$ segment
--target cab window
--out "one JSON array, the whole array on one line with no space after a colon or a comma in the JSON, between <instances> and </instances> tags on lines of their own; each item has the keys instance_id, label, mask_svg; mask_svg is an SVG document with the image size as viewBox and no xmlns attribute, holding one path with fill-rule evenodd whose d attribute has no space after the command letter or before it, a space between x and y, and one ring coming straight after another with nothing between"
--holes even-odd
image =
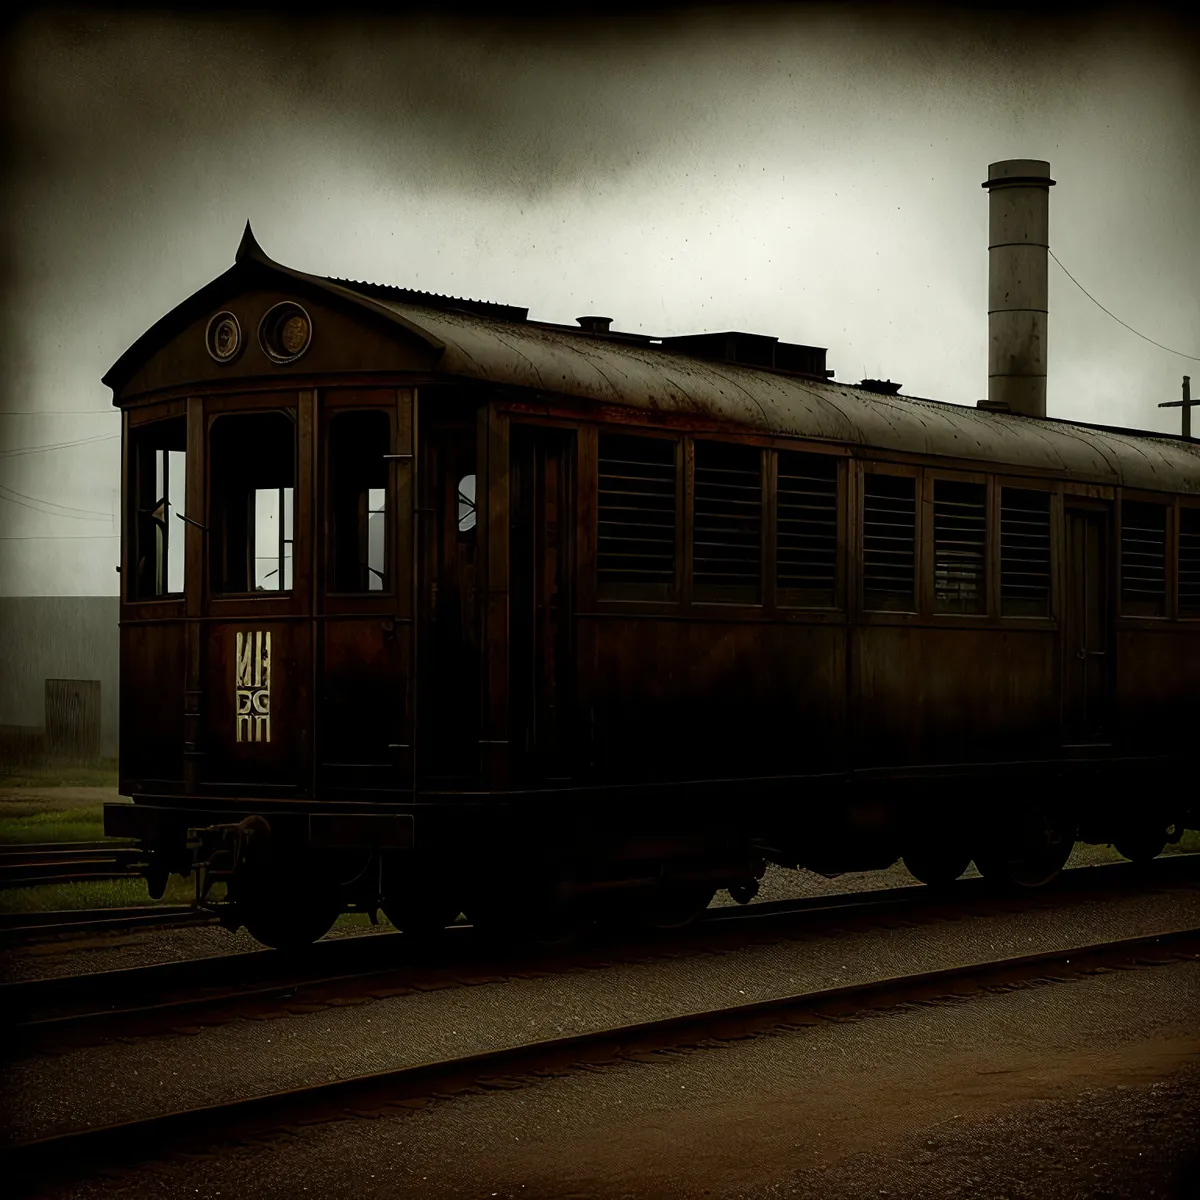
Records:
<instances>
[{"instance_id":1,"label":"cab window","mask_svg":"<svg viewBox=\"0 0 1200 1200\"><path fill-rule=\"evenodd\" d=\"M390 442L390 424L387 412L359 410L334 414L329 423L329 472L328 491L330 542L330 592L357 593L388 590L388 464L385 458Z\"/></svg>"},{"instance_id":2,"label":"cab window","mask_svg":"<svg viewBox=\"0 0 1200 1200\"><path fill-rule=\"evenodd\" d=\"M142 600L181 595L184 590L184 579L186 447L186 422L183 417L149 424L132 431L130 465L130 531L133 553L128 591L130 599Z\"/></svg>"},{"instance_id":3,"label":"cab window","mask_svg":"<svg viewBox=\"0 0 1200 1200\"><path fill-rule=\"evenodd\" d=\"M295 464L295 420L290 410L220 416L212 423L210 437L210 578L214 594L288 591L293 587L293 540Z\"/></svg>"}]
</instances>

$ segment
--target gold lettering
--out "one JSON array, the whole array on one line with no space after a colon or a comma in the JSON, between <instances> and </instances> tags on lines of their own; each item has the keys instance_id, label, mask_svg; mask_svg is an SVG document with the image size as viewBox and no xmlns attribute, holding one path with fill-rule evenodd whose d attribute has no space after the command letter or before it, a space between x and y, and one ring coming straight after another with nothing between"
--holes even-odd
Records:
<instances>
[{"instance_id":1,"label":"gold lettering","mask_svg":"<svg viewBox=\"0 0 1200 1200\"><path fill-rule=\"evenodd\" d=\"M252 645L250 639L240 632L236 636L236 653L235 686L247 687L251 686L251 665Z\"/></svg>"},{"instance_id":2,"label":"gold lettering","mask_svg":"<svg viewBox=\"0 0 1200 1200\"><path fill-rule=\"evenodd\" d=\"M235 648L235 738L237 742L270 742L271 631L236 633Z\"/></svg>"}]
</instances>

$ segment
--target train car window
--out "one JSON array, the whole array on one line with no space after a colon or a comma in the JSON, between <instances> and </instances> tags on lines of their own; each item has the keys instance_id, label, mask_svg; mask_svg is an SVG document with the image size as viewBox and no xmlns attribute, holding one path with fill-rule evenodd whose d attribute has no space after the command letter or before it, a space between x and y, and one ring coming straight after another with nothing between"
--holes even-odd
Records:
<instances>
[{"instance_id":1,"label":"train car window","mask_svg":"<svg viewBox=\"0 0 1200 1200\"><path fill-rule=\"evenodd\" d=\"M384 456L390 446L390 422L388 413L381 410L360 410L336 413L330 418L328 439L330 562L329 590L338 593L358 593L388 590L387 552L389 516L387 501L388 464Z\"/></svg>"},{"instance_id":2,"label":"train car window","mask_svg":"<svg viewBox=\"0 0 1200 1200\"><path fill-rule=\"evenodd\" d=\"M476 526L477 521L476 500L476 474L467 474L460 479L457 488L458 511L457 526L460 534L470 533Z\"/></svg>"},{"instance_id":3,"label":"train car window","mask_svg":"<svg viewBox=\"0 0 1200 1200\"><path fill-rule=\"evenodd\" d=\"M1005 616L1044 617L1050 615L1051 558L1051 497L1048 491L1002 487L1000 502L1000 581L1001 613Z\"/></svg>"},{"instance_id":4,"label":"train car window","mask_svg":"<svg viewBox=\"0 0 1200 1200\"><path fill-rule=\"evenodd\" d=\"M811 455L780 451L777 464L776 560L776 587L788 595L781 602L803 606L832 607L837 603L838 514L838 461L830 455Z\"/></svg>"},{"instance_id":5,"label":"train car window","mask_svg":"<svg viewBox=\"0 0 1200 1200\"><path fill-rule=\"evenodd\" d=\"M934 607L937 612L977 614L987 612L986 588L986 488L984 484L939 479L934 481L933 517Z\"/></svg>"},{"instance_id":6,"label":"train car window","mask_svg":"<svg viewBox=\"0 0 1200 1200\"><path fill-rule=\"evenodd\" d=\"M702 600L757 603L760 592L762 552L762 451L756 447L703 441L695 442L693 545L693 570L694 598Z\"/></svg>"},{"instance_id":7,"label":"train car window","mask_svg":"<svg viewBox=\"0 0 1200 1200\"><path fill-rule=\"evenodd\" d=\"M862 547L863 605L868 610L916 612L915 593L916 519L915 479L911 477L867 473L864 478L863 539Z\"/></svg>"},{"instance_id":8,"label":"train car window","mask_svg":"<svg viewBox=\"0 0 1200 1200\"><path fill-rule=\"evenodd\" d=\"M146 425L131 431L130 482L131 492L129 500L133 566L129 584L128 598L138 600L180 595L184 592L185 503L186 463L186 421L183 417Z\"/></svg>"},{"instance_id":9,"label":"train car window","mask_svg":"<svg viewBox=\"0 0 1200 1200\"><path fill-rule=\"evenodd\" d=\"M1122 504L1121 554L1121 590L1122 610L1127 615L1164 616L1166 611L1166 507L1160 504L1127 501Z\"/></svg>"},{"instance_id":10,"label":"train car window","mask_svg":"<svg viewBox=\"0 0 1200 1200\"><path fill-rule=\"evenodd\" d=\"M292 586L293 515L295 463L295 425L290 411L223 415L213 422L210 434L210 580L214 593L239 593L289 590Z\"/></svg>"},{"instance_id":11,"label":"train car window","mask_svg":"<svg viewBox=\"0 0 1200 1200\"><path fill-rule=\"evenodd\" d=\"M598 440L597 582L603 594L669 599L674 589L676 572L677 479L677 442L671 439L601 433Z\"/></svg>"},{"instance_id":12,"label":"train car window","mask_svg":"<svg viewBox=\"0 0 1200 1200\"><path fill-rule=\"evenodd\" d=\"M1200 508L1182 506L1179 511L1180 521L1178 571L1178 612L1180 616L1200 616Z\"/></svg>"}]
</instances>

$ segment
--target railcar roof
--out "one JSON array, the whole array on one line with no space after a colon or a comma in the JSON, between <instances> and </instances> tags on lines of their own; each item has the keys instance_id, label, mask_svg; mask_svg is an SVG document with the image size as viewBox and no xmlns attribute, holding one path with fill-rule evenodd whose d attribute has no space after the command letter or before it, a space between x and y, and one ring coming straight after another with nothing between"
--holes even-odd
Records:
<instances>
[{"instance_id":1,"label":"railcar roof","mask_svg":"<svg viewBox=\"0 0 1200 1200\"><path fill-rule=\"evenodd\" d=\"M678 352L522 320L524 310L475 302L479 311L455 310L463 302L379 285L359 284L303 274L271 261L258 246L248 228L237 258L352 300L389 315L410 337L415 335L440 354L437 366L449 376L667 414L691 415L766 433L916 454L1003 464L1148 490L1200 492L1200 447L1169 436L1000 413L904 395L882 395L857 388L737 364L699 359ZM109 384L167 321L188 306L187 302L141 337L104 378ZM195 300L234 272L229 272L190 299Z\"/></svg>"},{"instance_id":2,"label":"railcar roof","mask_svg":"<svg viewBox=\"0 0 1200 1200\"><path fill-rule=\"evenodd\" d=\"M1178 439L998 413L905 395L885 396L854 387L806 379L740 365L702 360L671 352L526 325L491 321L470 314L436 311L382 299L383 304L445 345L440 365L450 374L508 386L534 389L655 412L702 416L764 432L917 454L981 460L1080 476L1138 488L1174 491L1200 491L1200 455L1195 447Z\"/></svg>"}]
</instances>

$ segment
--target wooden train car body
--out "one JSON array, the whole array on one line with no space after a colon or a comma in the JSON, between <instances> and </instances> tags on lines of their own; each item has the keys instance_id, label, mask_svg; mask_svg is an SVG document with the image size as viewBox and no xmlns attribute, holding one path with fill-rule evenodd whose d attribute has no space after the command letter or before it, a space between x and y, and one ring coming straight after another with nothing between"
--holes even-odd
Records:
<instances>
[{"instance_id":1,"label":"wooden train car body","mask_svg":"<svg viewBox=\"0 0 1200 1200\"><path fill-rule=\"evenodd\" d=\"M123 413L125 518L121 570L121 788L135 803L108 810L108 830L141 838L153 883L200 860L219 875L213 830L225 830L226 874L248 868L253 830L273 829L272 886L284 890L331 871L366 906L418 877L455 912L503 881L543 874L559 889L600 892L670 878L749 887L764 858L831 872L889 862L921 838L978 845L1017 803L1039 796L1089 841L1197 824L1183 756L1200 713L1200 456L1180 439L1006 415L829 383L822 351L729 334L716 362L711 338L651 340L585 318L580 329L528 321L525 311L304 275L268 260L247 230L234 267L154 325L106 376Z\"/></svg>"}]
</instances>

